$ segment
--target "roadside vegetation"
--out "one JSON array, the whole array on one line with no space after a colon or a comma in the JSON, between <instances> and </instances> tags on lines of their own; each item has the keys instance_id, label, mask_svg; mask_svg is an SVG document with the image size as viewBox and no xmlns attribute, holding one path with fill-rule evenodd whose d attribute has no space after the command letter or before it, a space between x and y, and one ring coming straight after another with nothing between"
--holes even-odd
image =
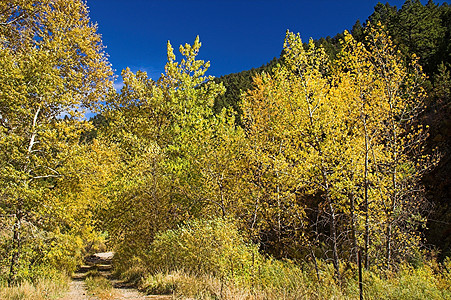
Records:
<instances>
[{"instance_id":1,"label":"roadside vegetation","mask_svg":"<svg viewBox=\"0 0 451 300\"><path fill-rule=\"evenodd\" d=\"M229 230L233 225L223 220L207 221L194 221L196 222L158 236L152 245L152 251L148 258L152 263L137 263L135 268L145 265L148 269L141 269L136 283L140 290L148 294L157 295L172 295L177 299L193 298L198 299L359 299L358 270L356 265L342 263L340 267L342 276L339 280L335 276L333 265L322 260L316 262L318 270L314 269L314 264L310 262L297 262L290 260L278 260L263 256L255 251L255 245L246 244L236 230ZM365 299L451 299L451 262L448 258L443 264L438 264L432 259L425 261L418 261L414 264L403 263L394 270L381 271L374 268L363 272L364 291ZM204 246L206 241L216 241L212 249ZM179 246L167 247L175 244Z\"/></svg>"},{"instance_id":2,"label":"roadside vegetation","mask_svg":"<svg viewBox=\"0 0 451 300\"><path fill-rule=\"evenodd\" d=\"M19 282L13 285L9 285L4 280L0 282L0 299L11 300L54 300L59 299L64 296L67 291L70 278L57 273L51 274L47 273L37 277L35 280L28 280Z\"/></svg>"}]
</instances>

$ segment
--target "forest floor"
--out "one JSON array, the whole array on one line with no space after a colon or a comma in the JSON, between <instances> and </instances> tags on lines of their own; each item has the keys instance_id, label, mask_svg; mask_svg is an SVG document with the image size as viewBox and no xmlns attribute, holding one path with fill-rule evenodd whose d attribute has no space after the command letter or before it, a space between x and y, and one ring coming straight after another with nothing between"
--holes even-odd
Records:
<instances>
[{"instance_id":1,"label":"forest floor","mask_svg":"<svg viewBox=\"0 0 451 300\"><path fill-rule=\"evenodd\" d=\"M87 258L84 265L80 266L76 273L73 274L72 279L70 283L69 290L65 296L60 300L95 300L99 299L104 300L118 300L122 299L131 300L148 300L152 299L157 300L167 300L172 299L172 296L150 295L145 295L139 292L136 288L131 286L125 282L115 278L112 275L113 266L112 264L113 252L106 252L104 253L97 253ZM96 274L109 280L113 288L111 292L107 294L103 294L100 296L90 294L85 281L90 271L98 271Z\"/></svg>"}]
</instances>

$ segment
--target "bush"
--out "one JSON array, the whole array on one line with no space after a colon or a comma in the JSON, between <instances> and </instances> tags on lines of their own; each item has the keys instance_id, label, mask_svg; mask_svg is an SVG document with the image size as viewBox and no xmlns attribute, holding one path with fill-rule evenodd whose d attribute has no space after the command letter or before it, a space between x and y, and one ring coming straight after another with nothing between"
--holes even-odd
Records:
<instances>
[{"instance_id":1,"label":"bush","mask_svg":"<svg viewBox=\"0 0 451 300\"><path fill-rule=\"evenodd\" d=\"M231 221L220 219L212 220L194 220L175 230L169 230L157 235L151 247L147 262L151 270L155 273L160 271L165 272L180 270L190 273L209 274L220 278L237 282L246 282L250 280L259 264L263 261L263 257L259 253L256 245L249 243L245 243L237 228Z\"/></svg>"},{"instance_id":2,"label":"bush","mask_svg":"<svg viewBox=\"0 0 451 300\"><path fill-rule=\"evenodd\" d=\"M281 261L269 258L265 259L259 252L256 245L245 242L234 223L228 220L215 219L213 220L194 220L174 230L169 230L157 235L146 260L150 273L143 278L139 288L149 294L174 294L178 297L194 297L198 299L222 298L231 299L296 299L308 297L310 299L336 298L344 295L334 279L334 271L331 265L325 263L321 264L322 283L318 282L310 265L300 266L291 261Z\"/></svg>"},{"instance_id":3,"label":"bush","mask_svg":"<svg viewBox=\"0 0 451 300\"><path fill-rule=\"evenodd\" d=\"M177 288L178 284L180 281L180 277L177 272L175 273L167 274L159 273L152 275L146 276L141 283L139 287L139 290L148 294L156 294L158 295L173 294Z\"/></svg>"}]
</instances>

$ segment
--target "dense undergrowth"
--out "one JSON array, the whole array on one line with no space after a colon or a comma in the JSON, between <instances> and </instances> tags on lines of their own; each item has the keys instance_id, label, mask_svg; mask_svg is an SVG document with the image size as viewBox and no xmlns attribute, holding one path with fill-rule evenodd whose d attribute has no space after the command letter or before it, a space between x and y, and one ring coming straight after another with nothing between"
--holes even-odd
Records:
<instances>
[{"instance_id":1,"label":"dense undergrowth","mask_svg":"<svg viewBox=\"0 0 451 300\"><path fill-rule=\"evenodd\" d=\"M136 259L133 266L128 265L128 270L123 266L124 276L137 284L140 290L148 294L170 294L179 299L192 298L201 299L359 299L358 271L356 266L350 263L341 265L341 279L336 279L332 263L321 260L316 261L317 271L313 262L296 262L289 260L278 260L264 256L257 251L256 245L246 242L232 222L221 219L214 220L194 220L175 230L171 230L158 234L145 258ZM374 268L363 271L363 292L366 299L451 299L451 260L447 259L442 263L438 263L433 259L421 259L412 264L405 263L392 270Z\"/></svg>"},{"instance_id":2,"label":"dense undergrowth","mask_svg":"<svg viewBox=\"0 0 451 300\"><path fill-rule=\"evenodd\" d=\"M274 277L258 278L264 282L259 281L245 285L239 285L230 281L224 282L219 278L208 275L191 274L180 271L174 271L167 273L160 273L145 276L141 284L141 289L149 294L174 294L176 298L215 299L359 299L359 294L357 278L348 278L339 283L332 278L333 272L331 265L325 265L321 273L322 277L319 281L309 271L303 270L298 266L290 264L277 263L281 265L269 267L268 272ZM449 274L438 273L428 265L414 269L408 266L403 266L399 272L381 273L368 271L364 273L364 291L365 299L451 299L451 295L449 279Z\"/></svg>"}]
</instances>

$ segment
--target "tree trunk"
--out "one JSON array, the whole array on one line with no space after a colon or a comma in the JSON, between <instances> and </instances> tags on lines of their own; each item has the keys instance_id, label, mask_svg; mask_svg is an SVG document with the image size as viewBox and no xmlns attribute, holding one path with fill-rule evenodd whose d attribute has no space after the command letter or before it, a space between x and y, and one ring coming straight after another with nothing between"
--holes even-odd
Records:
<instances>
[{"instance_id":1,"label":"tree trunk","mask_svg":"<svg viewBox=\"0 0 451 300\"><path fill-rule=\"evenodd\" d=\"M355 257L354 258L357 265L358 262L358 251L356 235L355 215L355 198L354 193L349 194L350 204L351 224L351 242L352 246L351 255Z\"/></svg>"},{"instance_id":2,"label":"tree trunk","mask_svg":"<svg viewBox=\"0 0 451 300\"><path fill-rule=\"evenodd\" d=\"M398 192L397 176L398 156L397 142L398 136L396 132L395 117L392 111L392 104L390 104L391 128L392 132L391 136L392 140L391 148L393 161L391 162L392 174L392 190L390 210L387 215L387 222L386 245L386 259L387 269L389 269L391 264L392 256L392 249L391 245L392 241L392 224L394 216L395 210L397 204Z\"/></svg>"},{"instance_id":3,"label":"tree trunk","mask_svg":"<svg viewBox=\"0 0 451 300\"><path fill-rule=\"evenodd\" d=\"M364 118L364 123L365 145L365 150L364 173L364 202L365 222L364 245L364 261L365 269L369 269L369 240L370 236L369 229L369 211L368 190L369 186L368 179L368 173L369 165L368 167L369 144L369 140L366 121L366 115Z\"/></svg>"},{"instance_id":4,"label":"tree trunk","mask_svg":"<svg viewBox=\"0 0 451 300\"><path fill-rule=\"evenodd\" d=\"M330 187L326 171L323 165L321 168L323 183L325 190L325 194L326 200L329 205L330 215L330 236L332 243L333 263L336 275L338 279L340 279L339 262L337 243L338 243L337 238L336 226L337 222L336 217L337 219L333 201L330 195Z\"/></svg>"},{"instance_id":5,"label":"tree trunk","mask_svg":"<svg viewBox=\"0 0 451 300\"><path fill-rule=\"evenodd\" d=\"M386 236L386 257L387 269L391 268L390 267L391 255L391 220L388 220Z\"/></svg>"},{"instance_id":6,"label":"tree trunk","mask_svg":"<svg viewBox=\"0 0 451 300\"><path fill-rule=\"evenodd\" d=\"M319 269L315 254L314 253L313 249L309 241L309 248L311 257L314 264L316 274L318 282L320 282L321 278L320 277Z\"/></svg>"},{"instance_id":7,"label":"tree trunk","mask_svg":"<svg viewBox=\"0 0 451 300\"><path fill-rule=\"evenodd\" d=\"M19 209L15 217L16 219L13 226L12 252L10 263L10 270L8 280L8 286L10 286L16 282L17 280L17 270L19 261L21 246L21 237L20 233L21 229L21 218L22 220L21 210Z\"/></svg>"},{"instance_id":8,"label":"tree trunk","mask_svg":"<svg viewBox=\"0 0 451 300\"><path fill-rule=\"evenodd\" d=\"M392 182L393 186L393 192L391 196L392 197L391 201L390 210L387 214L387 220L386 243L386 265L387 269L389 269L391 264L392 256L392 249L391 245L392 241L392 229L393 215L395 211L397 200L397 187L398 189L397 180L397 176L396 167L397 161L396 156L397 156L395 151L394 155L395 159L395 162L393 168Z\"/></svg>"},{"instance_id":9,"label":"tree trunk","mask_svg":"<svg viewBox=\"0 0 451 300\"><path fill-rule=\"evenodd\" d=\"M19 261L21 253L21 229L23 213L22 209L24 204L23 199L19 198L16 212L15 217L15 221L13 226L12 249L11 251L10 270L8 278L8 284L9 286L13 284L17 281L17 270L19 265ZM30 156L36 143L36 139L37 135L36 129L38 124L38 118L42 107L38 107L33 119L31 134L30 139L27 150L27 162L24 164L23 169L24 172L30 174L30 170L29 166L30 162ZM28 185L28 181L24 179L23 184L24 189L27 190L29 186Z\"/></svg>"},{"instance_id":10,"label":"tree trunk","mask_svg":"<svg viewBox=\"0 0 451 300\"><path fill-rule=\"evenodd\" d=\"M340 278L339 263L338 253L337 246L336 222L336 217L335 210L333 206L332 202L329 202L329 206L331 215L331 219L330 226L332 242L333 259L333 263L335 270L337 278Z\"/></svg>"}]
</instances>

